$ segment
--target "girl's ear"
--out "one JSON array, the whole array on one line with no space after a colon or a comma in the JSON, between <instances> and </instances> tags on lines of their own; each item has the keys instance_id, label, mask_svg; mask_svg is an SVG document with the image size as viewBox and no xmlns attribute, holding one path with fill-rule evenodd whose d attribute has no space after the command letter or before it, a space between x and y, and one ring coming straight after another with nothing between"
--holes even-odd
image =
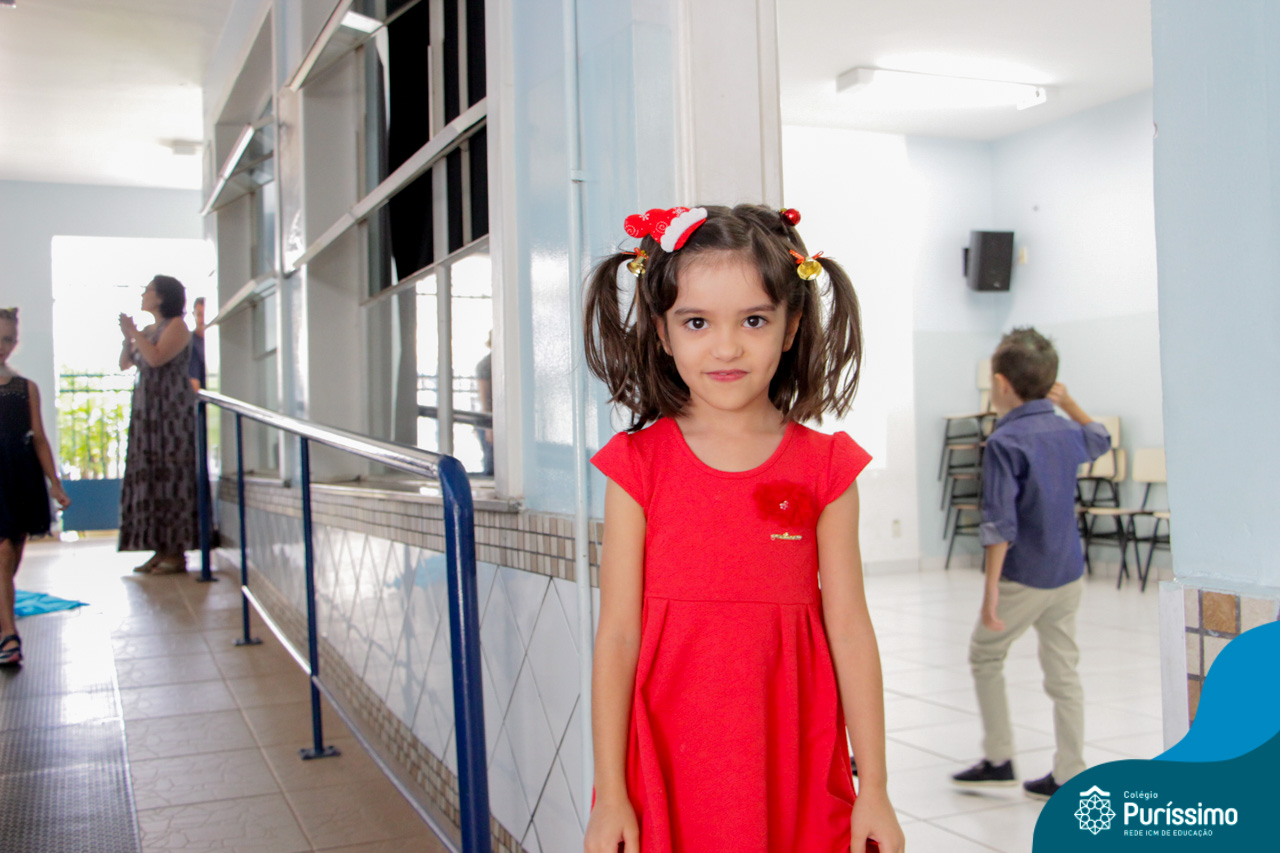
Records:
<instances>
[{"instance_id":1,"label":"girl's ear","mask_svg":"<svg viewBox=\"0 0 1280 853\"><path fill-rule=\"evenodd\" d=\"M797 333L801 318L801 312L799 310L789 313L787 321L786 334L782 351L785 352L790 350L793 344L795 336Z\"/></svg>"},{"instance_id":2,"label":"girl's ear","mask_svg":"<svg viewBox=\"0 0 1280 853\"><path fill-rule=\"evenodd\" d=\"M653 320L654 326L662 346L667 355L672 355L672 351L667 338L666 322L664 317L658 317Z\"/></svg>"}]
</instances>

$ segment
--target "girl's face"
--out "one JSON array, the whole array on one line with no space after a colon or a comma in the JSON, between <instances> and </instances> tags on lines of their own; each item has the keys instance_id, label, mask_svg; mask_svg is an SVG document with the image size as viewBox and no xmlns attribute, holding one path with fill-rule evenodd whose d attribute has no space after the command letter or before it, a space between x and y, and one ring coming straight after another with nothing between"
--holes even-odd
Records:
<instances>
[{"instance_id":1,"label":"girl's face","mask_svg":"<svg viewBox=\"0 0 1280 853\"><path fill-rule=\"evenodd\" d=\"M791 347L801 317L788 317L784 305L773 305L754 266L734 254L715 254L696 259L680 271L677 299L658 325L664 349L674 357L678 373L692 392L688 412L704 406L722 412L758 413L762 407L773 408L767 393L783 352Z\"/></svg>"},{"instance_id":2,"label":"girl's face","mask_svg":"<svg viewBox=\"0 0 1280 853\"><path fill-rule=\"evenodd\" d=\"M18 342L17 324L13 320L7 319L0 319L0 366L6 365L8 358L15 348Z\"/></svg>"}]
</instances>

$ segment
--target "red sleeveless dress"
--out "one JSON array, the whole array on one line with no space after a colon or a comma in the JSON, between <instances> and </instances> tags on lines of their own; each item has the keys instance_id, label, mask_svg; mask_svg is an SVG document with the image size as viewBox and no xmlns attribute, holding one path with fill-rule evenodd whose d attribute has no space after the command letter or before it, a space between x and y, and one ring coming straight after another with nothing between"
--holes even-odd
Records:
<instances>
[{"instance_id":1,"label":"red sleeveless dress","mask_svg":"<svg viewBox=\"0 0 1280 853\"><path fill-rule=\"evenodd\" d=\"M723 473L695 457L674 420L665 417L640 433L618 433L591 461L639 503L647 519L641 643L633 695L626 768L628 794L639 819L642 853L778 852L841 853L848 850L854 793L839 695L824 628L818 577L816 522L826 505L844 493L871 458L844 433L828 436L791 422L773 456L752 471Z\"/></svg>"}]
</instances>

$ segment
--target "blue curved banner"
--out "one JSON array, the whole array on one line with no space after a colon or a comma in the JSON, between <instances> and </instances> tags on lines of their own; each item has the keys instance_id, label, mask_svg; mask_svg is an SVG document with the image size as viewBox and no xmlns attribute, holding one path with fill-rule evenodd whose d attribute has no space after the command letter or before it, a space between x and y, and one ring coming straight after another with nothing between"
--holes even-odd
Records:
<instances>
[{"instance_id":1,"label":"blue curved banner","mask_svg":"<svg viewBox=\"0 0 1280 853\"><path fill-rule=\"evenodd\" d=\"M1177 849L1246 853L1280 850L1277 817L1276 772L1280 764L1280 623L1271 623L1248 631L1230 642L1219 654L1204 682L1196 717L1188 734L1175 746L1155 759L1110 762L1089 769L1068 781L1044 806L1035 827L1033 852Z\"/></svg>"}]
</instances>

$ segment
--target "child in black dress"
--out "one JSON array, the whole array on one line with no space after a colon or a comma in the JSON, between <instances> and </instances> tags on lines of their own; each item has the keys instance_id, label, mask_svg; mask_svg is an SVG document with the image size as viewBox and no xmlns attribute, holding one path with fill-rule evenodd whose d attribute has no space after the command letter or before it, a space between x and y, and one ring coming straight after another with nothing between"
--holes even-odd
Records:
<instances>
[{"instance_id":1,"label":"child in black dress","mask_svg":"<svg viewBox=\"0 0 1280 853\"><path fill-rule=\"evenodd\" d=\"M16 666L22 663L21 642L16 628L14 580L28 535L48 533L50 525L49 493L64 509L71 504L60 482L42 425L38 390L35 384L17 374L6 364L17 343L17 308L0 309L0 666ZM46 492L45 476L52 487Z\"/></svg>"}]
</instances>

